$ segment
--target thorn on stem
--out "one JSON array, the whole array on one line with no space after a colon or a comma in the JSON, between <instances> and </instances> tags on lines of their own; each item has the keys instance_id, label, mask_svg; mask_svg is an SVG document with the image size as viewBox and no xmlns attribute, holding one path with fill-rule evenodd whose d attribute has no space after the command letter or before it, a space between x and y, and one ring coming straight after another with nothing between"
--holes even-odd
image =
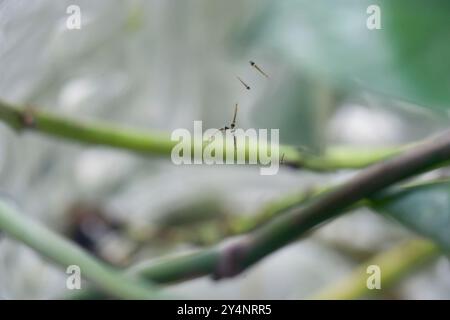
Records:
<instances>
[{"instance_id":1,"label":"thorn on stem","mask_svg":"<svg viewBox=\"0 0 450 320\"><path fill-rule=\"evenodd\" d=\"M241 78L237 76L237 78L243 85L247 90L250 90L250 86L247 85Z\"/></svg>"},{"instance_id":2,"label":"thorn on stem","mask_svg":"<svg viewBox=\"0 0 450 320\"><path fill-rule=\"evenodd\" d=\"M33 107L31 107L27 106L23 111L21 120L24 127L27 128L32 128L36 126L36 119L34 113Z\"/></svg>"},{"instance_id":3,"label":"thorn on stem","mask_svg":"<svg viewBox=\"0 0 450 320\"><path fill-rule=\"evenodd\" d=\"M269 78L269 77L255 62L251 61L250 60L250 65L256 69L256 70L267 78Z\"/></svg>"}]
</instances>

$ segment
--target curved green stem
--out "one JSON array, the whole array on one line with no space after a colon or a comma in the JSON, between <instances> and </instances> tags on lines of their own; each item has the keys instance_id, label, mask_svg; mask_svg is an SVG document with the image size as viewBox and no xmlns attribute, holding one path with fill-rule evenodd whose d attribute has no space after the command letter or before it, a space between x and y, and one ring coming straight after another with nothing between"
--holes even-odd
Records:
<instances>
[{"instance_id":1,"label":"curved green stem","mask_svg":"<svg viewBox=\"0 0 450 320\"><path fill-rule=\"evenodd\" d=\"M52 260L61 266L66 268L71 265L75 265L79 267L81 271L81 276L91 280L100 289L112 296L125 299L152 299L166 297L161 294L149 283L144 284L133 278L124 276L118 271L94 258L72 243L36 222L27 219L11 205L0 200L0 229L10 236L34 249L41 254Z\"/></svg>"}]
</instances>

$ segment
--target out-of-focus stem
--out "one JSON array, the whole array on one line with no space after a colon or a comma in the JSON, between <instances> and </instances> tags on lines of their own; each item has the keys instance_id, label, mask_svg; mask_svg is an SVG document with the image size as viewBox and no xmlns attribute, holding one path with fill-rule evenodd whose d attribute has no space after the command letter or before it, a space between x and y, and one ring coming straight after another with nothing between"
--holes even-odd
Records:
<instances>
[{"instance_id":1,"label":"out-of-focus stem","mask_svg":"<svg viewBox=\"0 0 450 320\"><path fill-rule=\"evenodd\" d=\"M311 297L313 299L357 299L381 294L418 268L433 261L440 254L441 250L438 246L429 241L421 239L414 239L396 246L388 250L377 255L357 268L347 276L332 284ZM371 274L367 272L367 267L373 265L380 267L381 289L368 289L367 283L368 279Z\"/></svg>"}]
</instances>

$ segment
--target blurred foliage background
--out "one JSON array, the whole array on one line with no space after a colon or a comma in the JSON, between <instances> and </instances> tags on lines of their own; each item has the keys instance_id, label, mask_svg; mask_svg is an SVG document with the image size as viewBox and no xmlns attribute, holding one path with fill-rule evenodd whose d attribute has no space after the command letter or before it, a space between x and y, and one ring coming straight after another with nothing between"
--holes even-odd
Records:
<instances>
[{"instance_id":1,"label":"blurred foliage background","mask_svg":"<svg viewBox=\"0 0 450 320\"><path fill-rule=\"evenodd\" d=\"M195 120L204 120L204 127L220 127L230 121L234 104L239 101L238 128L279 128L281 143L303 147L320 154L329 145L345 145L365 148L398 145L419 140L448 128L450 100L450 2L443 0L376 1L354 0L284 1L252 0L50 1L0 0L0 99L51 110L81 119L100 119L134 127L171 131L181 127L191 129ZM22 211L65 234L101 258L119 266L171 252L190 250L197 245L163 228L170 226L183 226L187 232L206 221L253 213L264 203L285 194L339 181L354 173L350 171L322 174L284 168L275 176L261 176L256 168L224 166L175 166L167 160L140 157L121 151L60 142L30 133L18 135L0 123L0 189L2 196L16 203ZM240 277L218 283L203 278L170 287L175 292L196 298L305 298L343 276L366 257L411 236L410 230L367 209L360 209L329 224L307 239L283 249ZM65 290L65 274L28 248L6 238L0 238L0 298L47 298ZM413 194L380 211L388 211L403 223L450 246L446 227L450 224L450 192L448 185ZM445 258L440 258L387 293L384 297L405 298L450 298L450 262ZM66 8L72 4L80 5L82 15L82 30L68 30ZM366 27L367 7L372 4L380 5L382 30L370 30ZM249 60L257 62L271 77L267 80L251 68ZM201 227L203 239L215 238L214 231ZM247 92L235 77L242 77L252 88ZM160 241L146 241L147 234L157 234ZM445 174L446 170L428 174L438 176Z\"/></svg>"}]
</instances>

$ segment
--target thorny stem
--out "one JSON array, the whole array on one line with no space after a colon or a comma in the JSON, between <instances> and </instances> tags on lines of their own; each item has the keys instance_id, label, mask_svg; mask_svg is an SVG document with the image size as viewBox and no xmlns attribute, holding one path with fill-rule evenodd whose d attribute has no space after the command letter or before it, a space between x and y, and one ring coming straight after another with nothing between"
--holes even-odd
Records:
<instances>
[{"instance_id":1,"label":"thorny stem","mask_svg":"<svg viewBox=\"0 0 450 320\"><path fill-rule=\"evenodd\" d=\"M147 155L170 157L172 149L178 142L170 140L170 134L144 131L128 128L123 128L109 124L76 120L32 107L19 107L0 101L0 119L18 132L27 130L34 131L58 138L66 139L82 143L106 146L123 149ZM346 147L333 147L329 149L322 155L313 155L299 148L292 146L281 145L279 149L280 158L284 154L283 163L287 166L318 171L325 171L349 168L363 168L382 159L395 155L407 147L397 147L374 149L357 149ZM251 145L247 145L244 151L247 160L249 151L259 146L254 141ZM226 157L226 149L223 156Z\"/></svg>"}]
</instances>

